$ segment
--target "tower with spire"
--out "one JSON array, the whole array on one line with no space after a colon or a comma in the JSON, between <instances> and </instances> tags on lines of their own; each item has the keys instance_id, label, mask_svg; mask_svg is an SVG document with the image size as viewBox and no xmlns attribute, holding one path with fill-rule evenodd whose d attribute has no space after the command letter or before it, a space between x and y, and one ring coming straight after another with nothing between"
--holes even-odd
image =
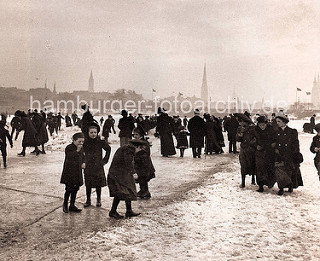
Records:
<instances>
[{"instance_id":1,"label":"tower with spire","mask_svg":"<svg viewBox=\"0 0 320 261\"><path fill-rule=\"evenodd\" d=\"M57 93L56 88L56 82L54 82L54 84L53 93L56 94Z\"/></svg>"},{"instance_id":2,"label":"tower with spire","mask_svg":"<svg viewBox=\"0 0 320 261\"><path fill-rule=\"evenodd\" d=\"M94 92L94 81L92 71L91 69L90 79L89 77L89 83L88 92Z\"/></svg>"},{"instance_id":3,"label":"tower with spire","mask_svg":"<svg viewBox=\"0 0 320 261\"><path fill-rule=\"evenodd\" d=\"M208 88L207 84L206 69L206 64L204 64L204 68L203 77L201 89L201 99L205 101L208 101Z\"/></svg>"},{"instance_id":4,"label":"tower with spire","mask_svg":"<svg viewBox=\"0 0 320 261\"><path fill-rule=\"evenodd\" d=\"M47 89L47 79L45 80L45 84L44 88Z\"/></svg>"},{"instance_id":5,"label":"tower with spire","mask_svg":"<svg viewBox=\"0 0 320 261\"><path fill-rule=\"evenodd\" d=\"M319 73L317 73L319 74L314 76L313 87L311 93L311 101L313 109L320 109L320 82Z\"/></svg>"}]
</instances>

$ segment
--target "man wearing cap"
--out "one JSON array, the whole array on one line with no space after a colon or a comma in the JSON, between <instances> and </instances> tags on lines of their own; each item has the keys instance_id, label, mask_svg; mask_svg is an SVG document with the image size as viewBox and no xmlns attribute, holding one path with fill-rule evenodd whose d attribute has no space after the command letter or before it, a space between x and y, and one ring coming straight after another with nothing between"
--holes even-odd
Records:
<instances>
[{"instance_id":1,"label":"man wearing cap","mask_svg":"<svg viewBox=\"0 0 320 261\"><path fill-rule=\"evenodd\" d=\"M124 117L119 120L118 127L120 130L119 134L120 140L120 146L124 146L124 145L128 144L129 139L133 138L132 137L132 132L135 126L134 127L134 122L128 117L128 113L126 110L122 110L120 114Z\"/></svg>"},{"instance_id":2,"label":"man wearing cap","mask_svg":"<svg viewBox=\"0 0 320 261\"><path fill-rule=\"evenodd\" d=\"M201 151L204 146L205 125L204 119L200 117L200 113L199 109L195 109L194 112L194 117L192 117L189 121L188 125L188 129L190 133L190 147L192 148L193 158L197 158L195 157L201 158Z\"/></svg>"}]
</instances>

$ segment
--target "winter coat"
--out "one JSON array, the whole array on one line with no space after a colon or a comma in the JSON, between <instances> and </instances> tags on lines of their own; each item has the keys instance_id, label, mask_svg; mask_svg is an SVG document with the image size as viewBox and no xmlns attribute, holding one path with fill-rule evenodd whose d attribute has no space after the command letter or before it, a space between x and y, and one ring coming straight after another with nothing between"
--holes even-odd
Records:
<instances>
[{"instance_id":1,"label":"winter coat","mask_svg":"<svg viewBox=\"0 0 320 261\"><path fill-rule=\"evenodd\" d=\"M65 159L62 174L61 176L60 183L64 184L70 187L81 186L83 185L82 171L81 166L83 158L83 151L77 152L77 147L73 143L68 145L65 149Z\"/></svg>"},{"instance_id":2,"label":"winter coat","mask_svg":"<svg viewBox=\"0 0 320 261\"><path fill-rule=\"evenodd\" d=\"M83 115L81 121L81 130L83 134L84 134L87 139L88 137L88 128L89 123L95 122L94 118L93 117L93 116L89 110L87 110Z\"/></svg>"},{"instance_id":3,"label":"winter coat","mask_svg":"<svg viewBox=\"0 0 320 261\"><path fill-rule=\"evenodd\" d=\"M255 135L255 130L254 126L244 126L246 127L239 126L237 130L236 139L239 142L241 142L240 148L239 159L241 167L241 174L244 175L254 175L255 173L255 153L256 147L255 140L256 142Z\"/></svg>"},{"instance_id":4,"label":"winter coat","mask_svg":"<svg viewBox=\"0 0 320 261\"><path fill-rule=\"evenodd\" d=\"M135 126L133 120L132 120L128 117L124 117L119 120L118 126L119 130L120 128L119 137L123 137L132 138L132 132Z\"/></svg>"},{"instance_id":5,"label":"winter coat","mask_svg":"<svg viewBox=\"0 0 320 261\"><path fill-rule=\"evenodd\" d=\"M107 179L108 187L109 187L110 197L116 197L122 200L137 200L137 194L134 177L133 176L134 172L134 167L133 163L135 151L135 147L131 145L125 145L119 148L118 148L114 155L109 171Z\"/></svg>"},{"instance_id":6,"label":"winter coat","mask_svg":"<svg viewBox=\"0 0 320 261\"><path fill-rule=\"evenodd\" d=\"M188 125L188 129L190 133L190 147L194 148L199 147L204 147L204 143L205 127L205 123L203 119L200 116L196 115L190 119Z\"/></svg>"},{"instance_id":7,"label":"winter coat","mask_svg":"<svg viewBox=\"0 0 320 261\"><path fill-rule=\"evenodd\" d=\"M266 129L264 130L257 126L255 126L256 149L255 154L256 170L256 174L257 184L262 185L266 185L270 188L274 186L275 181L274 168L275 158L273 145L275 144L275 133L273 128L271 125L267 125Z\"/></svg>"},{"instance_id":8,"label":"winter coat","mask_svg":"<svg viewBox=\"0 0 320 261\"><path fill-rule=\"evenodd\" d=\"M108 119L110 118L106 119L104 123L102 132L102 136L107 138L109 137L109 133L111 133L111 131L112 127L114 131L114 120L112 119Z\"/></svg>"},{"instance_id":9,"label":"winter coat","mask_svg":"<svg viewBox=\"0 0 320 261\"><path fill-rule=\"evenodd\" d=\"M66 127L71 127L72 125L72 124L70 116L66 115L65 118Z\"/></svg>"},{"instance_id":10,"label":"winter coat","mask_svg":"<svg viewBox=\"0 0 320 261\"><path fill-rule=\"evenodd\" d=\"M236 140L236 136L238 127L239 127L239 123L235 117L233 116L229 119L227 119L224 126L225 126L225 130L227 131L228 141L233 142L237 141Z\"/></svg>"},{"instance_id":11,"label":"winter coat","mask_svg":"<svg viewBox=\"0 0 320 261\"><path fill-rule=\"evenodd\" d=\"M179 149L187 149L188 147L187 131L183 129L180 129L180 130L177 137L177 144L176 148Z\"/></svg>"},{"instance_id":12,"label":"winter coat","mask_svg":"<svg viewBox=\"0 0 320 261\"><path fill-rule=\"evenodd\" d=\"M156 132L159 133L160 138L161 150L161 154L164 156L173 155L177 154L176 153L174 146L172 134L173 132L173 119L166 114L162 112L157 118Z\"/></svg>"},{"instance_id":13,"label":"winter coat","mask_svg":"<svg viewBox=\"0 0 320 261\"><path fill-rule=\"evenodd\" d=\"M275 148L278 152L276 152L275 159L278 162L284 162L285 168L286 173L289 177L291 179L293 188L297 188L299 186L303 186L303 183L300 170L300 163L302 162L297 162L297 158L299 157L300 150L299 145L298 134L297 130L286 126L283 131L280 127L276 130L275 136L275 140L276 144Z\"/></svg>"},{"instance_id":14,"label":"winter coat","mask_svg":"<svg viewBox=\"0 0 320 261\"><path fill-rule=\"evenodd\" d=\"M34 125L37 132L37 137L39 141L40 144L44 144L48 142L49 140L48 133L46 127L45 119L39 114L34 114L33 118L32 116L32 121Z\"/></svg>"},{"instance_id":15,"label":"winter coat","mask_svg":"<svg viewBox=\"0 0 320 261\"><path fill-rule=\"evenodd\" d=\"M22 127L23 131L24 129L24 134L22 142L22 146L25 147L30 147L39 146L40 144L39 140L37 136L37 131L34 126L31 120L28 116L24 117L21 117Z\"/></svg>"},{"instance_id":16,"label":"winter coat","mask_svg":"<svg viewBox=\"0 0 320 261\"><path fill-rule=\"evenodd\" d=\"M86 187L95 188L99 187L103 187L107 185L106 180L104 169L104 165L108 162L110 155L111 151L111 147L103 140L98 137L95 139L89 138L85 140L83 147L84 157L84 161L86 166L84 171L85 183ZM102 157L102 153L103 149L106 152L104 157Z\"/></svg>"},{"instance_id":17,"label":"winter coat","mask_svg":"<svg viewBox=\"0 0 320 261\"><path fill-rule=\"evenodd\" d=\"M21 121L19 117L15 116L12 118L12 119L10 124L12 128L14 128L18 130L22 129L21 128Z\"/></svg>"},{"instance_id":18,"label":"winter coat","mask_svg":"<svg viewBox=\"0 0 320 261\"><path fill-rule=\"evenodd\" d=\"M209 153L222 151L221 150L221 148L217 140L216 132L215 127L215 122L212 121L214 120L208 119L205 123L205 153Z\"/></svg>"},{"instance_id":19,"label":"winter coat","mask_svg":"<svg viewBox=\"0 0 320 261\"><path fill-rule=\"evenodd\" d=\"M0 127L0 150L4 151L5 149L6 151L6 140L7 138L10 144L11 147L13 144L12 139L10 135L8 130L3 127Z\"/></svg>"},{"instance_id":20,"label":"winter coat","mask_svg":"<svg viewBox=\"0 0 320 261\"><path fill-rule=\"evenodd\" d=\"M316 146L318 148L320 148L320 137L319 135L315 135L313 138L310 148L310 150L311 152L316 154L314 160L315 167L319 170L320 170L319 168L320 166L319 167L320 159L320 151L316 152L315 150Z\"/></svg>"},{"instance_id":21,"label":"winter coat","mask_svg":"<svg viewBox=\"0 0 320 261\"><path fill-rule=\"evenodd\" d=\"M138 176L138 180L136 181L144 180L149 181L153 178L155 177L155 171L150 155L150 145L148 141L145 141L145 144L143 145L143 149L135 154L134 159L134 169Z\"/></svg>"}]
</instances>

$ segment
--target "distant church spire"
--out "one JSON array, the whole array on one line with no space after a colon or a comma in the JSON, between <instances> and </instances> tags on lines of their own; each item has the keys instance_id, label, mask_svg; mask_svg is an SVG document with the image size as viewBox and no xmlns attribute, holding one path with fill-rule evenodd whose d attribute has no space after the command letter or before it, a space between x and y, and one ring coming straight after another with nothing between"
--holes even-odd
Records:
<instances>
[{"instance_id":1,"label":"distant church spire","mask_svg":"<svg viewBox=\"0 0 320 261\"><path fill-rule=\"evenodd\" d=\"M94 92L94 81L92 71L91 69L91 72L89 80L89 84L88 91L90 92Z\"/></svg>"},{"instance_id":2,"label":"distant church spire","mask_svg":"<svg viewBox=\"0 0 320 261\"><path fill-rule=\"evenodd\" d=\"M45 84L44 88L47 89L47 79L45 80Z\"/></svg>"},{"instance_id":3,"label":"distant church spire","mask_svg":"<svg viewBox=\"0 0 320 261\"><path fill-rule=\"evenodd\" d=\"M53 94L54 92L56 94L57 93L56 90L56 82L54 82Z\"/></svg>"},{"instance_id":4,"label":"distant church spire","mask_svg":"<svg viewBox=\"0 0 320 261\"><path fill-rule=\"evenodd\" d=\"M208 99L208 88L207 84L206 69L206 65L205 63L204 68L203 79L201 89L201 99L205 101L209 100Z\"/></svg>"}]
</instances>

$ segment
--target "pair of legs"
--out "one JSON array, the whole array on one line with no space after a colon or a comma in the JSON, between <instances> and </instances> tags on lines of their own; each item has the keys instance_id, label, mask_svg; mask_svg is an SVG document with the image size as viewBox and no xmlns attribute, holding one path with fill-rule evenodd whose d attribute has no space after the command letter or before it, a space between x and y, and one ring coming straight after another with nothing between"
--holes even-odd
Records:
<instances>
[{"instance_id":1,"label":"pair of legs","mask_svg":"<svg viewBox=\"0 0 320 261\"><path fill-rule=\"evenodd\" d=\"M184 157L184 150L186 149L182 148L180 150L180 157Z\"/></svg>"},{"instance_id":2,"label":"pair of legs","mask_svg":"<svg viewBox=\"0 0 320 261\"><path fill-rule=\"evenodd\" d=\"M246 176L247 175L243 174L241 175L242 179L241 187L244 188L245 186L245 180ZM250 175L252 176L251 184L255 184L255 175L254 174Z\"/></svg>"},{"instance_id":3,"label":"pair of legs","mask_svg":"<svg viewBox=\"0 0 320 261\"><path fill-rule=\"evenodd\" d=\"M109 216L114 218L116 219L120 219L125 217L121 215L117 212L117 208L120 202L120 199L118 197L114 197L111 210L110 209ZM126 209L126 213L125 216L128 217L132 217L140 215L140 213L136 213L132 211L132 209L131 200L125 200Z\"/></svg>"},{"instance_id":4,"label":"pair of legs","mask_svg":"<svg viewBox=\"0 0 320 261\"><path fill-rule=\"evenodd\" d=\"M7 166L7 162L6 160L7 158L7 154L6 147L1 147L1 151L3 160L4 168L8 167Z\"/></svg>"},{"instance_id":5,"label":"pair of legs","mask_svg":"<svg viewBox=\"0 0 320 261\"><path fill-rule=\"evenodd\" d=\"M25 156L26 146L23 146L22 148L22 152L17 154L19 155L17 156ZM40 153L40 151L38 147L36 145L35 148L34 153L37 155L41 154Z\"/></svg>"},{"instance_id":6,"label":"pair of legs","mask_svg":"<svg viewBox=\"0 0 320 261\"><path fill-rule=\"evenodd\" d=\"M84 207L89 207L91 204L91 196L92 188L90 187L86 187L86 194L87 200L85 204L84 203ZM97 201L96 205L97 207L101 207L101 187L96 187Z\"/></svg>"},{"instance_id":7,"label":"pair of legs","mask_svg":"<svg viewBox=\"0 0 320 261\"><path fill-rule=\"evenodd\" d=\"M19 129L13 127L12 129L11 136L12 140L13 138L14 131L16 131L15 139L13 140L17 140L19 133Z\"/></svg>"},{"instance_id":8,"label":"pair of legs","mask_svg":"<svg viewBox=\"0 0 320 261\"><path fill-rule=\"evenodd\" d=\"M192 147L193 158L197 158L195 157L201 158L201 152L202 148L200 147Z\"/></svg>"},{"instance_id":9,"label":"pair of legs","mask_svg":"<svg viewBox=\"0 0 320 261\"><path fill-rule=\"evenodd\" d=\"M138 193L138 197L140 197L142 199L147 199L151 198L151 195L148 188L148 183L146 179L144 179L140 178L139 181L140 191Z\"/></svg>"},{"instance_id":10,"label":"pair of legs","mask_svg":"<svg viewBox=\"0 0 320 261\"><path fill-rule=\"evenodd\" d=\"M236 142L237 141L229 141L229 153L233 153L231 152L236 153L237 153Z\"/></svg>"},{"instance_id":11,"label":"pair of legs","mask_svg":"<svg viewBox=\"0 0 320 261\"><path fill-rule=\"evenodd\" d=\"M75 201L77 193L78 189L79 191L79 186L71 187L70 187L66 185L66 190L64 196L63 211L64 213L73 212L81 212L81 209L78 209L75 205ZM69 198L71 195L70 204L69 208L68 209L68 204Z\"/></svg>"}]
</instances>

